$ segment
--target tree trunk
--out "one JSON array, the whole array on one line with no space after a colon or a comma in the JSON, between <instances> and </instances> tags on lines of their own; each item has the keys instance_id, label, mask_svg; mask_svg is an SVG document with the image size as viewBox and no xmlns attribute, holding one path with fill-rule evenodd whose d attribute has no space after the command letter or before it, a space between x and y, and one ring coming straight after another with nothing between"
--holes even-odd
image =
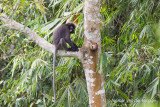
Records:
<instances>
[{"instance_id":1,"label":"tree trunk","mask_svg":"<svg viewBox=\"0 0 160 107\"><path fill-rule=\"evenodd\" d=\"M101 52L101 43L100 26L101 26L100 19L100 0L85 0L84 16L85 20L84 24L85 36L84 44L82 48L82 50L83 56L81 60L83 65L84 70L87 84L88 93L89 97L89 101L90 107L106 107L106 102L105 93L103 76L103 72L101 72L98 70L97 69L98 62Z\"/></svg>"}]
</instances>

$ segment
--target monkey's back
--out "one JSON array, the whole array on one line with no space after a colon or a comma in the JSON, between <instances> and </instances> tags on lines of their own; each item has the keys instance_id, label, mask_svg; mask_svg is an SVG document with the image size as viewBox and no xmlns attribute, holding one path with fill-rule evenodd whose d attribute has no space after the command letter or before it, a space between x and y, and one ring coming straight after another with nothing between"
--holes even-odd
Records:
<instances>
[{"instance_id":1,"label":"monkey's back","mask_svg":"<svg viewBox=\"0 0 160 107\"><path fill-rule=\"evenodd\" d=\"M64 24L63 24L57 28L53 33L53 41L54 45L57 45L59 42L61 38L65 38L65 36L70 35L68 26L67 26Z\"/></svg>"}]
</instances>

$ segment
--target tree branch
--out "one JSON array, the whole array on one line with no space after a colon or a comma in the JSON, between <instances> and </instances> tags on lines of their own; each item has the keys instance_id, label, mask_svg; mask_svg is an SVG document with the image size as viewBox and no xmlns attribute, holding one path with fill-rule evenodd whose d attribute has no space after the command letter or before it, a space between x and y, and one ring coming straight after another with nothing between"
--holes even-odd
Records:
<instances>
[{"instance_id":1,"label":"tree branch","mask_svg":"<svg viewBox=\"0 0 160 107\"><path fill-rule=\"evenodd\" d=\"M37 44L44 49L45 49L50 52L54 54L54 45L53 45L45 40L46 39L42 38L28 27L25 26L19 23L14 20L10 19L5 15L0 15L0 20L5 23L4 26L10 28L8 29L13 29L18 31L23 32L27 35ZM76 57L80 59L81 57L81 53L80 51L76 52L70 52L63 50L59 50L57 54L57 55L62 56L72 57Z\"/></svg>"}]
</instances>

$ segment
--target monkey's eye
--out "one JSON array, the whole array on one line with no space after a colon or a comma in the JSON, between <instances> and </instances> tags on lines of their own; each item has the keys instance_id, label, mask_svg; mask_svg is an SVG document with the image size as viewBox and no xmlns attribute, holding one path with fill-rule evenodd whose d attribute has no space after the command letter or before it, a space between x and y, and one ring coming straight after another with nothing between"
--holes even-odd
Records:
<instances>
[{"instance_id":1,"label":"monkey's eye","mask_svg":"<svg viewBox=\"0 0 160 107\"><path fill-rule=\"evenodd\" d=\"M72 25L71 27L70 25L70 29L73 29Z\"/></svg>"}]
</instances>

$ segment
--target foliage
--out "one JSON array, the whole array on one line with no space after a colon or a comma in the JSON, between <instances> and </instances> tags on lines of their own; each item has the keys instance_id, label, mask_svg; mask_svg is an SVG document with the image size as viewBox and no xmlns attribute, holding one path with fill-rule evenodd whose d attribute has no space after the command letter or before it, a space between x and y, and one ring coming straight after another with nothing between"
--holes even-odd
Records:
<instances>
[{"instance_id":1,"label":"foliage","mask_svg":"<svg viewBox=\"0 0 160 107\"><path fill-rule=\"evenodd\" d=\"M159 82L160 68L159 29L160 5L160 0L110 0L112 1L101 0L101 19L102 25L101 29L102 43L102 54L100 58L99 69L105 73L105 84L107 103L108 106L134 106L143 107L146 101L150 106L157 107L159 106L160 96L160 80ZM40 48L22 32L11 30L5 27L1 21L0 24L0 98L0 106L4 107L9 106L7 107L46 106L44 107L55 106L53 102L52 79L52 54ZM84 30L82 26L84 21L83 12L84 1L80 0L2 0L0 3L0 8L3 8L3 12L7 14L11 18L29 27L42 37L46 39L47 41L52 42L52 34L56 27L65 22L69 19L77 22L76 33L72 35L72 38L80 48L83 44L83 40ZM60 107L77 106L88 107L88 100L86 84L82 66L78 59L65 57L61 58L59 57L56 65L56 79L57 101L56 105Z\"/></svg>"}]
</instances>

